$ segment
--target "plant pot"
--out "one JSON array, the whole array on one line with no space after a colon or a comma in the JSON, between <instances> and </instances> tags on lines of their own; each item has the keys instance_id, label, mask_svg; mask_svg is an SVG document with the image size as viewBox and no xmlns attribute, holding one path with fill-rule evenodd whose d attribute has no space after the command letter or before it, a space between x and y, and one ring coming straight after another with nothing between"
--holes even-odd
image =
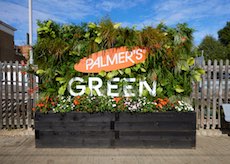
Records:
<instances>
[{"instance_id":1,"label":"plant pot","mask_svg":"<svg viewBox=\"0 0 230 164\"><path fill-rule=\"evenodd\" d=\"M194 148L196 143L196 112L172 112L140 113L126 113L128 112L114 113L107 112L101 113L88 113L80 112L56 113L48 112L47 114L41 113L37 111L35 115L35 143L37 148L78 147L97 147L95 148L104 147L104 148L119 147L162 148Z\"/></svg>"}]
</instances>

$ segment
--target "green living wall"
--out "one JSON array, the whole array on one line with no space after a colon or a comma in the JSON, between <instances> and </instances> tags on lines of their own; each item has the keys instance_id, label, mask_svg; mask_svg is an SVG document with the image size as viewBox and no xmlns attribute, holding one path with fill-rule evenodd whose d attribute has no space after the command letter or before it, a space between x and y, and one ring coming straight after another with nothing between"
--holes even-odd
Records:
<instances>
[{"instance_id":1,"label":"green living wall","mask_svg":"<svg viewBox=\"0 0 230 164\"><path fill-rule=\"evenodd\" d=\"M149 26L140 29L125 27L118 23L114 23L109 19L103 19L97 23L83 23L79 25L65 25L58 24L50 20L38 22L38 40L34 47L35 64L39 66L35 73L40 77L40 83L39 88L41 97L46 97L46 102L51 101L50 98L62 96L62 99L70 94L67 89L69 80L74 77L82 77L85 81L86 85L88 77L99 77L103 79L104 84L113 77L128 78L134 77L138 80L145 80L150 84L156 80L157 84L156 92L157 96L153 98L145 90L143 94L145 98L152 99L156 102L165 100L173 102L180 100L184 100L189 97L192 91L192 82L200 80L200 76L205 72L200 68L195 66L194 61L192 48L193 36L192 38L193 29L189 28L186 24L179 24L173 28L160 23L156 28ZM148 56L145 62L137 64L131 67L110 72L90 73L82 73L74 70L74 64L80 61L81 59L101 50L124 46L131 48L137 46L148 49ZM80 104L85 105L90 103L88 99L84 98L84 102L81 97L81 103L80 100L73 99L77 105ZM87 87L85 96L81 96L86 97L91 93ZM125 81L120 81L118 85L124 85ZM107 102L106 98L100 101ZM133 84L136 86L139 84Z\"/></svg>"}]
</instances>

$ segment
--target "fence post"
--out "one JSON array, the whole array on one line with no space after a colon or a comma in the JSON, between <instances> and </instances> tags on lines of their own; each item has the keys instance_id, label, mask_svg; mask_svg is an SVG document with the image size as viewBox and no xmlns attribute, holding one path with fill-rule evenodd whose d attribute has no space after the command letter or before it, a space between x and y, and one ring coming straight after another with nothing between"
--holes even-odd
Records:
<instances>
[{"instance_id":1,"label":"fence post","mask_svg":"<svg viewBox=\"0 0 230 164\"><path fill-rule=\"evenodd\" d=\"M201 85L201 109L200 120L200 124L201 128L204 128L204 114L205 100L204 102L205 98L205 80L206 74L205 74L200 78L202 78ZM203 61L202 66L204 70L205 68L207 73L207 69L205 67L205 62L204 63Z\"/></svg>"},{"instance_id":2,"label":"fence post","mask_svg":"<svg viewBox=\"0 0 230 164\"><path fill-rule=\"evenodd\" d=\"M217 104L216 98L216 94L217 94L216 90L216 86L217 72L216 74L217 70L216 71L217 67L217 60L214 60L213 71L213 89L212 87L213 91L212 89L213 93L212 91L213 99L213 103L212 107L213 105L212 114L212 129L215 129L216 125L216 102Z\"/></svg>"},{"instance_id":3,"label":"fence post","mask_svg":"<svg viewBox=\"0 0 230 164\"><path fill-rule=\"evenodd\" d=\"M10 99L11 103L10 110L11 124L11 128L14 128L14 112L15 114L14 109L14 93L13 78L13 62L11 61L9 62L10 70L9 68L10 72L10 93L9 91L10 95Z\"/></svg>"},{"instance_id":4,"label":"fence post","mask_svg":"<svg viewBox=\"0 0 230 164\"><path fill-rule=\"evenodd\" d=\"M31 97L32 91L33 85L32 87L33 83L33 78L31 74L29 72L27 78L28 81L27 86L28 84L27 89L27 116L28 128L32 127L31 126L31 112L32 108Z\"/></svg>"},{"instance_id":5,"label":"fence post","mask_svg":"<svg viewBox=\"0 0 230 164\"><path fill-rule=\"evenodd\" d=\"M2 84L3 80L3 68L2 70L3 66L3 64L4 63L0 62L0 92L1 90L0 97L0 129L4 128L3 127L3 106L2 104L3 90Z\"/></svg>"},{"instance_id":6,"label":"fence post","mask_svg":"<svg viewBox=\"0 0 230 164\"><path fill-rule=\"evenodd\" d=\"M223 75L223 60L220 60L219 67L219 89L218 94L219 98L218 103L218 126L220 129L221 125L221 113L220 109L221 111L222 99L222 89Z\"/></svg>"},{"instance_id":7,"label":"fence post","mask_svg":"<svg viewBox=\"0 0 230 164\"><path fill-rule=\"evenodd\" d=\"M208 60L208 65L207 72L208 70L207 75L207 112L206 127L208 129L210 129L210 106L211 100L210 102L211 96L211 60Z\"/></svg>"},{"instance_id":8,"label":"fence post","mask_svg":"<svg viewBox=\"0 0 230 164\"><path fill-rule=\"evenodd\" d=\"M228 103L228 96L229 92L228 91L229 89L228 84L229 80L230 76L229 78L230 75L229 72L230 74L229 69L229 60L226 60L225 67L225 103Z\"/></svg>"},{"instance_id":9,"label":"fence post","mask_svg":"<svg viewBox=\"0 0 230 164\"><path fill-rule=\"evenodd\" d=\"M19 64L17 60L15 64L16 79L16 86L15 84L16 90L16 118L17 126L15 127L20 128L20 103L19 98L20 100L19 91Z\"/></svg>"},{"instance_id":10,"label":"fence post","mask_svg":"<svg viewBox=\"0 0 230 164\"><path fill-rule=\"evenodd\" d=\"M22 84L22 92L21 90L22 94L22 103L21 107L22 115L22 120L23 128L26 128L26 123L25 108L25 70L24 72L25 67L23 66L21 66L21 70Z\"/></svg>"}]
</instances>

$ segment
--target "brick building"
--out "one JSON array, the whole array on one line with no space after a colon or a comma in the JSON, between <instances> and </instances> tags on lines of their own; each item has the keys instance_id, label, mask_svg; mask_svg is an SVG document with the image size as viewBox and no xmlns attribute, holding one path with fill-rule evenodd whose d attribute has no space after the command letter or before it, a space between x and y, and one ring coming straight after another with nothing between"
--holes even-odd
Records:
<instances>
[{"instance_id":1,"label":"brick building","mask_svg":"<svg viewBox=\"0 0 230 164\"><path fill-rule=\"evenodd\" d=\"M24 57L17 54L15 49L14 40L14 33L16 30L15 28L7 24L0 20L0 61L14 61L19 60L17 61L24 60Z\"/></svg>"}]
</instances>

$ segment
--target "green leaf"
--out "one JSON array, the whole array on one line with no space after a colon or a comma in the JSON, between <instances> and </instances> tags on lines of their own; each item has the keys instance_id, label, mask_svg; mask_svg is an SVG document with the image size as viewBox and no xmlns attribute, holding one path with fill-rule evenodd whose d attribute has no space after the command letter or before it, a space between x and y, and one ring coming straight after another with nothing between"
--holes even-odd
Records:
<instances>
[{"instance_id":1,"label":"green leaf","mask_svg":"<svg viewBox=\"0 0 230 164\"><path fill-rule=\"evenodd\" d=\"M196 73L193 74L193 79L195 79L195 81L199 81L197 82L201 81L201 74L196 72Z\"/></svg>"},{"instance_id":2,"label":"green leaf","mask_svg":"<svg viewBox=\"0 0 230 164\"><path fill-rule=\"evenodd\" d=\"M114 71L107 73L106 77L109 79L110 79L118 75L120 73L118 71L114 70Z\"/></svg>"},{"instance_id":3,"label":"green leaf","mask_svg":"<svg viewBox=\"0 0 230 164\"><path fill-rule=\"evenodd\" d=\"M56 77L56 81L57 81L61 84L65 83L66 81L66 79L62 77Z\"/></svg>"},{"instance_id":4,"label":"green leaf","mask_svg":"<svg viewBox=\"0 0 230 164\"><path fill-rule=\"evenodd\" d=\"M99 74L101 77L105 77L106 76L106 72L103 70L99 72Z\"/></svg>"},{"instance_id":5,"label":"green leaf","mask_svg":"<svg viewBox=\"0 0 230 164\"><path fill-rule=\"evenodd\" d=\"M124 72L120 70L117 71L122 75L124 74Z\"/></svg>"},{"instance_id":6,"label":"green leaf","mask_svg":"<svg viewBox=\"0 0 230 164\"><path fill-rule=\"evenodd\" d=\"M149 94L148 90L145 89L144 91L143 89L142 96L147 97Z\"/></svg>"},{"instance_id":7,"label":"green leaf","mask_svg":"<svg viewBox=\"0 0 230 164\"><path fill-rule=\"evenodd\" d=\"M125 71L126 74L129 75L131 74L131 69L130 68L126 68Z\"/></svg>"},{"instance_id":8,"label":"green leaf","mask_svg":"<svg viewBox=\"0 0 230 164\"><path fill-rule=\"evenodd\" d=\"M192 57L187 60L187 64L190 66L194 65L195 61L196 60Z\"/></svg>"},{"instance_id":9,"label":"green leaf","mask_svg":"<svg viewBox=\"0 0 230 164\"><path fill-rule=\"evenodd\" d=\"M175 86L175 91L178 93L184 92L184 90L182 86L178 85Z\"/></svg>"},{"instance_id":10,"label":"green leaf","mask_svg":"<svg viewBox=\"0 0 230 164\"><path fill-rule=\"evenodd\" d=\"M140 62L139 64L137 64L133 67L131 68L137 72L140 68L141 66Z\"/></svg>"},{"instance_id":11,"label":"green leaf","mask_svg":"<svg viewBox=\"0 0 230 164\"><path fill-rule=\"evenodd\" d=\"M144 68L141 68L142 73L143 72L147 72L146 71Z\"/></svg>"},{"instance_id":12,"label":"green leaf","mask_svg":"<svg viewBox=\"0 0 230 164\"><path fill-rule=\"evenodd\" d=\"M60 95L64 95L65 92L67 87L67 83L63 85L59 88L58 93Z\"/></svg>"},{"instance_id":13,"label":"green leaf","mask_svg":"<svg viewBox=\"0 0 230 164\"><path fill-rule=\"evenodd\" d=\"M182 65L181 66L181 70L186 71L190 70L189 69L189 65L187 63Z\"/></svg>"},{"instance_id":14,"label":"green leaf","mask_svg":"<svg viewBox=\"0 0 230 164\"><path fill-rule=\"evenodd\" d=\"M88 38L90 37L90 33L88 32L84 34L86 35L83 37Z\"/></svg>"},{"instance_id":15,"label":"green leaf","mask_svg":"<svg viewBox=\"0 0 230 164\"><path fill-rule=\"evenodd\" d=\"M158 94L162 93L163 89L162 87L157 87L156 92Z\"/></svg>"},{"instance_id":16,"label":"green leaf","mask_svg":"<svg viewBox=\"0 0 230 164\"><path fill-rule=\"evenodd\" d=\"M38 74L43 74L47 71L40 69L35 72Z\"/></svg>"},{"instance_id":17,"label":"green leaf","mask_svg":"<svg viewBox=\"0 0 230 164\"><path fill-rule=\"evenodd\" d=\"M198 73L202 75L203 74L205 74L205 70L201 68L197 68L194 70Z\"/></svg>"},{"instance_id":18,"label":"green leaf","mask_svg":"<svg viewBox=\"0 0 230 164\"><path fill-rule=\"evenodd\" d=\"M91 91L89 87L86 87L85 93L88 95L90 95Z\"/></svg>"},{"instance_id":19,"label":"green leaf","mask_svg":"<svg viewBox=\"0 0 230 164\"><path fill-rule=\"evenodd\" d=\"M91 23L88 24L88 27L92 29L96 28L96 24L91 22Z\"/></svg>"},{"instance_id":20,"label":"green leaf","mask_svg":"<svg viewBox=\"0 0 230 164\"><path fill-rule=\"evenodd\" d=\"M95 42L99 44L102 42L102 38L100 37L96 37Z\"/></svg>"},{"instance_id":21,"label":"green leaf","mask_svg":"<svg viewBox=\"0 0 230 164\"><path fill-rule=\"evenodd\" d=\"M118 29L121 25L121 23L118 23L113 25L114 29Z\"/></svg>"}]
</instances>

